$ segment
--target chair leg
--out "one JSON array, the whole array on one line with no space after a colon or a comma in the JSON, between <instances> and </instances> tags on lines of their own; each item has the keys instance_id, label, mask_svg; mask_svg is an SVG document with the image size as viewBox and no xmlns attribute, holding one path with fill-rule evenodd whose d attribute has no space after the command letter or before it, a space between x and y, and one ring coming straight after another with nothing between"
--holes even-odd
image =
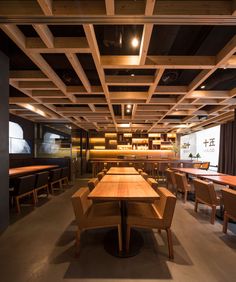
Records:
<instances>
[{"instance_id":1,"label":"chair leg","mask_svg":"<svg viewBox=\"0 0 236 282\"><path fill-rule=\"evenodd\" d=\"M170 229L168 227L166 230L167 234L168 246L169 253L169 257L170 259L174 259L173 245L172 238L172 234Z\"/></svg>"},{"instance_id":2,"label":"chair leg","mask_svg":"<svg viewBox=\"0 0 236 282\"><path fill-rule=\"evenodd\" d=\"M216 208L216 207L214 204L212 207L211 220L211 224L214 224L215 220Z\"/></svg>"},{"instance_id":3,"label":"chair leg","mask_svg":"<svg viewBox=\"0 0 236 282\"><path fill-rule=\"evenodd\" d=\"M37 196L37 191L33 191L32 193L33 197L33 205L35 206L36 205L38 201Z\"/></svg>"},{"instance_id":4,"label":"chair leg","mask_svg":"<svg viewBox=\"0 0 236 282\"><path fill-rule=\"evenodd\" d=\"M198 208L198 201L199 200L195 199L195 206L194 211L197 212Z\"/></svg>"},{"instance_id":5,"label":"chair leg","mask_svg":"<svg viewBox=\"0 0 236 282\"><path fill-rule=\"evenodd\" d=\"M228 222L228 217L226 212L225 211L224 216L223 229L223 233L227 234Z\"/></svg>"},{"instance_id":6,"label":"chair leg","mask_svg":"<svg viewBox=\"0 0 236 282\"><path fill-rule=\"evenodd\" d=\"M118 236L119 248L119 252L122 252L122 233L121 226L122 225L118 224Z\"/></svg>"},{"instance_id":7,"label":"chair leg","mask_svg":"<svg viewBox=\"0 0 236 282\"><path fill-rule=\"evenodd\" d=\"M187 193L189 192L185 191L184 194L184 203L186 203L187 199Z\"/></svg>"},{"instance_id":8,"label":"chair leg","mask_svg":"<svg viewBox=\"0 0 236 282\"><path fill-rule=\"evenodd\" d=\"M80 242L81 234L81 230L78 228L76 235L76 253L75 251L76 255L79 255L80 247Z\"/></svg>"},{"instance_id":9,"label":"chair leg","mask_svg":"<svg viewBox=\"0 0 236 282\"><path fill-rule=\"evenodd\" d=\"M16 208L18 213L21 213L21 210L19 201L19 197L14 198L16 199Z\"/></svg>"},{"instance_id":10,"label":"chair leg","mask_svg":"<svg viewBox=\"0 0 236 282\"><path fill-rule=\"evenodd\" d=\"M127 225L126 241L126 251L128 252L129 251L130 237L130 233L131 229L130 225Z\"/></svg>"}]
</instances>

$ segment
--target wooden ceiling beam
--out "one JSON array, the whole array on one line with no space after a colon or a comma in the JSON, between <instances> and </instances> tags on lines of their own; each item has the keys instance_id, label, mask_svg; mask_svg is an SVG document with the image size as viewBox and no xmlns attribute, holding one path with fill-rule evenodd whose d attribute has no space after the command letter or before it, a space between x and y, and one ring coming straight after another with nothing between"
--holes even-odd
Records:
<instances>
[{"instance_id":1,"label":"wooden ceiling beam","mask_svg":"<svg viewBox=\"0 0 236 282\"><path fill-rule=\"evenodd\" d=\"M37 1L41 8L43 12L46 16L52 16L53 14L53 0L37 0Z\"/></svg>"},{"instance_id":2,"label":"wooden ceiling beam","mask_svg":"<svg viewBox=\"0 0 236 282\"><path fill-rule=\"evenodd\" d=\"M86 74L85 74L84 70L79 61L78 56L77 58L76 54L70 53L66 53L66 56L72 66L74 70L78 76L87 92L91 93L91 85L88 79Z\"/></svg>"},{"instance_id":3,"label":"wooden ceiling beam","mask_svg":"<svg viewBox=\"0 0 236 282\"><path fill-rule=\"evenodd\" d=\"M44 43L47 47L48 48L54 48L54 39L53 35L47 25L39 24L34 24L33 26L36 31Z\"/></svg>"},{"instance_id":4,"label":"wooden ceiling beam","mask_svg":"<svg viewBox=\"0 0 236 282\"><path fill-rule=\"evenodd\" d=\"M153 76L139 75L134 76L122 75L107 75L105 78L106 84L109 85L126 86L126 85L143 86L150 85L154 83L154 79Z\"/></svg>"},{"instance_id":5,"label":"wooden ceiling beam","mask_svg":"<svg viewBox=\"0 0 236 282\"><path fill-rule=\"evenodd\" d=\"M115 69L126 68L133 69L131 68L137 69L148 68L152 69L153 68L184 69L210 69L214 68L216 64L216 60L215 56L146 56L146 60L144 65L140 65L139 56L133 55L127 56L123 55L119 56L113 55L100 56L103 68L110 69Z\"/></svg>"},{"instance_id":6,"label":"wooden ceiling beam","mask_svg":"<svg viewBox=\"0 0 236 282\"><path fill-rule=\"evenodd\" d=\"M158 69L155 74L154 83L149 87L147 101L146 99L146 103L149 103L152 97L152 95L153 95L158 84L159 83L164 72L164 69Z\"/></svg>"},{"instance_id":7,"label":"wooden ceiling beam","mask_svg":"<svg viewBox=\"0 0 236 282\"><path fill-rule=\"evenodd\" d=\"M108 16L112 16L115 15L115 5L114 1L116 0L105 0L106 9L106 13Z\"/></svg>"},{"instance_id":8,"label":"wooden ceiling beam","mask_svg":"<svg viewBox=\"0 0 236 282\"><path fill-rule=\"evenodd\" d=\"M110 92L110 99L113 100L117 100L115 99L121 100L119 99L127 100L125 99L129 100L131 99L133 100L137 100L135 99L139 100L141 99L146 100L147 98L147 92L131 92L125 91L127 92Z\"/></svg>"},{"instance_id":9,"label":"wooden ceiling beam","mask_svg":"<svg viewBox=\"0 0 236 282\"><path fill-rule=\"evenodd\" d=\"M26 40L26 49L31 52L34 53L63 53L67 52L72 53L90 53L90 49L88 45L88 43L85 37L55 37L51 40L45 36L44 40L41 33L41 38L33 37L27 37Z\"/></svg>"},{"instance_id":10,"label":"wooden ceiling beam","mask_svg":"<svg viewBox=\"0 0 236 282\"><path fill-rule=\"evenodd\" d=\"M40 70L11 70L10 73L10 80L15 81L49 81L49 78Z\"/></svg>"}]
</instances>

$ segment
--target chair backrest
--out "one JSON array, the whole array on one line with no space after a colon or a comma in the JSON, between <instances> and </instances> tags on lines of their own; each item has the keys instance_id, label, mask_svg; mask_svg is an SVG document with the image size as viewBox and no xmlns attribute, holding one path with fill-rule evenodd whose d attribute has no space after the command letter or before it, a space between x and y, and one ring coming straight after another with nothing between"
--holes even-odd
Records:
<instances>
[{"instance_id":1,"label":"chair backrest","mask_svg":"<svg viewBox=\"0 0 236 282\"><path fill-rule=\"evenodd\" d=\"M193 180L194 188L195 192L195 196L199 199L206 203L211 204L209 205L215 204L217 203L217 199L216 194L214 187L214 184L211 182L207 182L196 178L196 179Z\"/></svg>"},{"instance_id":2,"label":"chair backrest","mask_svg":"<svg viewBox=\"0 0 236 282\"><path fill-rule=\"evenodd\" d=\"M195 168L200 169L202 164L200 163L193 163L193 168Z\"/></svg>"},{"instance_id":3,"label":"chair backrest","mask_svg":"<svg viewBox=\"0 0 236 282\"><path fill-rule=\"evenodd\" d=\"M75 215L76 220L78 225L82 228L84 225L86 219L86 215L88 211L92 205L92 200L89 200L88 197L90 191L88 187L81 187L78 191L73 194L71 199Z\"/></svg>"},{"instance_id":4,"label":"chair backrest","mask_svg":"<svg viewBox=\"0 0 236 282\"><path fill-rule=\"evenodd\" d=\"M168 168L169 169L166 169L167 182L169 183L174 187L176 186L176 182L175 175L174 171Z\"/></svg>"},{"instance_id":5,"label":"chair backrest","mask_svg":"<svg viewBox=\"0 0 236 282\"><path fill-rule=\"evenodd\" d=\"M153 178L147 178L147 181L156 192L158 188L158 182Z\"/></svg>"},{"instance_id":6,"label":"chair backrest","mask_svg":"<svg viewBox=\"0 0 236 282\"><path fill-rule=\"evenodd\" d=\"M208 170L210 165L210 162L205 162L201 164L200 168L206 170Z\"/></svg>"},{"instance_id":7,"label":"chair backrest","mask_svg":"<svg viewBox=\"0 0 236 282\"><path fill-rule=\"evenodd\" d=\"M36 174L36 177L35 188L41 187L48 184L49 172L47 171L43 172L41 172Z\"/></svg>"},{"instance_id":8,"label":"chair backrest","mask_svg":"<svg viewBox=\"0 0 236 282\"><path fill-rule=\"evenodd\" d=\"M97 179L98 177L99 181L104 177L105 173L104 172L100 172L97 174Z\"/></svg>"},{"instance_id":9,"label":"chair backrest","mask_svg":"<svg viewBox=\"0 0 236 282\"><path fill-rule=\"evenodd\" d=\"M183 173L175 173L176 186L177 190L177 191L184 192L187 190L188 183L186 175Z\"/></svg>"},{"instance_id":10,"label":"chair backrest","mask_svg":"<svg viewBox=\"0 0 236 282\"><path fill-rule=\"evenodd\" d=\"M140 174L144 171L142 169L137 169L138 173Z\"/></svg>"},{"instance_id":11,"label":"chair backrest","mask_svg":"<svg viewBox=\"0 0 236 282\"><path fill-rule=\"evenodd\" d=\"M69 177L69 168L67 167L63 167L61 173L61 178Z\"/></svg>"},{"instance_id":12,"label":"chair backrest","mask_svg":"<svg viewBox=\"0 0 236 282\"><path fill-rule=\"evenodd\" d=\"M160 197L161 198L157 201L155 201L155 207L159 214L163 222L163 227L167 228L171 226L172 221L176 203L176 196L173 194L167 189L163 187L159 187L157 194L158 193Z\"/></svg>"},{"instance_id":13,"label":"chair backrest","mask_svg":"<svg viewBox=\"0 0 236 282\"><path fill-rule=\"evenodd\" d=\"M60 179L61 177L61 170L63 169L59 168L58 169L54 169L50 171L50 181L52 182Z\"/></svg>"},{"instance_id":14,"label":"chair backrest","mask_svg":"<svg viewBox=\"0 0 236 282\"><path fill-rule=\"evenodd\" d=\"M18 178L17 181L16 189L15 191L16 195L20 195L31 191L34 189L35 185L35 175L26 175L28 176L23 176Z\"/></svg>"},{"instance_id":15,"label":"chair backrest","mask_svg":"<svg viewBox=\"0 0 236 282\"><path fill-rule=\"evenodd\" d=\"M164 173L169 166L170 165L166 162L161 162L160 161L158 170L163 173Z\"/></svg>"},{"instance_id":16,"label":"chair backrest","mask_svg":"<svg viewBox=\"0 0 236 282\"><path fill-rule=\"evenodd\" d=\"M225 210L229 216L230 215L235 221L236 219L236 191L232 189L227 188L223 188L225 189L222 189L222 194L224 206Z\"/></svg>"},{"instance_id":17,"label":"chair backrest","mask_svg":"<svg viewBox=\"0 0 236 282\"><path fill-rule=\"evenodd\" d=\"M142 177L146 180L147 180L148 176L149 175L145 172L142 172L140 173Z\"/></svg>"},{"instance_id":18,"label":"chair backrest","mask_svg":"<svg viewBox=\"0 0 236 282\"><path fill-rule=\"evenodd\" d=\"M91 192L96 186L99 182L99 179L97 178L93 178L89 180L88 183L88 187Z\"/></svg>"}]
</instances>

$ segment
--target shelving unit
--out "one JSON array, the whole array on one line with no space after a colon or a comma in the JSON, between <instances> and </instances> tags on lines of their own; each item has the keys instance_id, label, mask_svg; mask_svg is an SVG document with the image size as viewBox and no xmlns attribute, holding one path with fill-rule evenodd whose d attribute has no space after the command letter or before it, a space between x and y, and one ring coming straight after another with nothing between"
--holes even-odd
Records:
<instances>
[{"instance_id":1,"label":"shelving unit","mask_svg":"<svg viewBox=\"0 0 236 282\"><path fill-rule=\"evenodd\" d=\"M99 137L93 137L89 138L90 149L95 149L120 150L172 150L172 145L176 140L176 134L170 133L153 133L145 134L123 133L106 133Z\"/></svg>"}]
</instances>

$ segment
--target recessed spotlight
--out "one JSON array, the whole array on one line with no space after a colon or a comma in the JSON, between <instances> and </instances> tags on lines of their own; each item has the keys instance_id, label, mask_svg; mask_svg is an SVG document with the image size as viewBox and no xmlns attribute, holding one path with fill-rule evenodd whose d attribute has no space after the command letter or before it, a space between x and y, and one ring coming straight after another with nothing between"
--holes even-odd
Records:
<instances>
[{"instance_id":1,"label":"recessed spotlight","mask_svg":"<svg viewBox=\"0 0 236 282\"><path fill-rule=\"evenodd\" d=\"M204 89L205 87L205 85L203 85L199 88Z\"/></svg>"},{"instance_id":2,"label":"recessed spotlight","mask_svg":"<svg viewBox=\"0 0 236 282\"><path fill-rule=\"evenodd\" d=\"M127 106L128 109L131 109L131 105L129 103Z\"/></svg>"},{"instance_id":3,"label":"recessed spotlight","mask_svg":"<svg viewBox=\"0 0 236 282\"><path fill-rule=\"evenodd\" d=\"M133 48L134 46L134 48L138 47L139 43L139 39L138 41L137 37L134 37L131 42Z\"/></svg>"},{"instance_id":4,"label":"recessed spotlight","mask_svg":"<svg viewBox=\"0 0 236 282\"><path fill-rule=\"evenodd\" d=\"M130 75L133 77L136 75L133 73Z\"/></svg>"},{"instance_id":5,"label":"recessed spotlight","mask_svg":"<svg viewBox=\"0 0 236 282\"><path fill-rule=\"evenodd\" d=\"M130 109L125 110L128 112L126 113L130 113Z\"/></svg>"}]
</instances>

